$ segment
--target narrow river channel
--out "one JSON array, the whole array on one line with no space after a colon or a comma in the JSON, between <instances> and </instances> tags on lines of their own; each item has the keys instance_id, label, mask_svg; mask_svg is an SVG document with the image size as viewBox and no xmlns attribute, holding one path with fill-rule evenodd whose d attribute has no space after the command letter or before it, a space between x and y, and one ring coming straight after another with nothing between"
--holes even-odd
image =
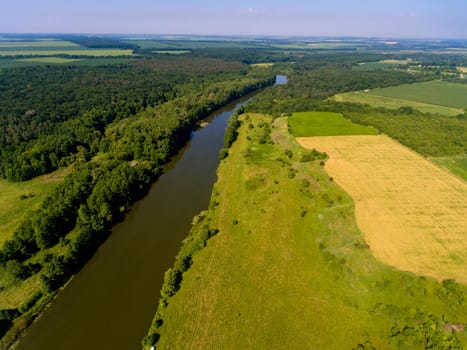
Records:
<instances>
[{"instance_id":1,"label":"narrow river channel","mask_svg":"<svg viewBox=\"0 0 467 350\"><path fill-rule=\"evenodd\" d=\"M126 216L124 221L114 227L110 236L86 265L71 281L39 319L29 328L17 346L16 350L134 350L141 349L140 342L146 334L157 306L164 273L173 263L182 241L187 235L190 229L192 218L207 207L216 175L219 151L222 147L224 134L228 118L238 109L253 97L254 93L237 100L214 113L207 119L208 125L195 131L188 145L166 166L164 174L153 185L146 197L134 205ZM275 84L285 84L284 78L277 76Z\"/></svg>"}]
</instances>

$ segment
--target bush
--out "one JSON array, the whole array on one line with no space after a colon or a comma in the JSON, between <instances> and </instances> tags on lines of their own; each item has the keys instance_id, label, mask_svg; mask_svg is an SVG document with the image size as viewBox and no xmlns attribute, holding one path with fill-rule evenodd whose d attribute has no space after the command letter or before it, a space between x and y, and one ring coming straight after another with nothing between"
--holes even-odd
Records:
<instances>
[{"instance_id":1,"label":"bush","mask_svg":"<svg viewBox=\"0 0 467 350\"><path fill-rule=\"evenodd\" d=\"M13 321L19 314L18 310L16 309L2 309L4 310L0 310L0 338L10 329L13 323Z\"/></svg>"},{"instance_id":2,"label":"bush","mask_svg":"<svg viewBox=\"0 0 467 350\"><path fill-rule=\"evenodd\" d=\"M219 159L221 160L225 159L228 155L228 149L226 148L222 148L219 152Z\"/></svg>"},{"instance_id":3,"label":"bush","mask_svg":"<svg viewBox=\"0 0 467 350\"><path fill-rule=\"evenodd\" d=\"M49 262L45 266L45 271L41 276L41 280L44 290L47 292L55 291L66 282L71 275L72 271L72 263L71 259L67 259L63 254L58 256L53 256Z\"/></svg>"},{"instance_id":4,"label":"bush","mask_svg":"<svg viewBox=\"0 0 467 350\"><path fill-rule=\"evenodd\" d=\"M35 272L39 271L41 266L38 264L24 264L16 260L9 260L5 265L7 273L13 281L18 280L24 280L31 276Z\"/></svg>"},{"instance_id":5,"label":"bush","mask_svg":"<svg viewBox=\"0 0 467 350\"><path fill-rule=\"evenodd\" d=\"M160 336L160 334L156 333L152 333L144 338L142 342L143 347L151 347L155 345L156 345L159 340Z\"/></svg>"},{"instance_id":6,"label":"bush","mask_svg":"<svg viewBox=\"0 0 467 350\"><path fill-rule=\"evenodd\" d=\"M182 273L179 269L169 268L166 272L164 276L164 283L161 292L162 297L164 298L168 298L172 296L177 292L180 287L180 286L182 279Z\"/></svg>"},{"instance_id":7,"label":"bush","mask_svg":"<svg viewBox=\"0 0 467 350\"><path fill-rule=\"evenodd\" d=\"M37 302L43 295L44 294L40 291L38 292L37 292L19 307L18 311L22 314L26 312L34 306Z\"/></svg>"}]
</instances>

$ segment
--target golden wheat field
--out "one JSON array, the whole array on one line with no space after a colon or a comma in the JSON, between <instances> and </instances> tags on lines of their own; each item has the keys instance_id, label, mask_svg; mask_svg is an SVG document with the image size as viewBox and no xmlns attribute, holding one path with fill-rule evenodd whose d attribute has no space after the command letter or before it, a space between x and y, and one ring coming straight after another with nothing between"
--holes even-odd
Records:
<instances>
[{"instance_id":1,"label":"golden wheat field","mask_svg":"<svg viewBox=\"0 0 467 350\"><path fill-rule=\"evenodd\" d=\"M419 155L384 135L369 135L367 136L338 136L297 138L298 142L305 148L325 151L330 157L326 164L326 170L343 189L352 196L355 202L356 220L361 231L375 256L384 262L400 269L435 278L439 280L452 278L467 285L467 183L434 165Z\"/></svg>"}]
</instances>

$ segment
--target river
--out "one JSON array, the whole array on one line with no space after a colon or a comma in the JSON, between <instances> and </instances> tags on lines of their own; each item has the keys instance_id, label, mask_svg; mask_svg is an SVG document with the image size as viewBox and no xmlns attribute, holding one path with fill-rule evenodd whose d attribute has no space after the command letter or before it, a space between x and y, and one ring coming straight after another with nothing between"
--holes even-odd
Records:
<instances>
[{"instance_id":1,"label":"river","mask_svg":"<svg viewBox=\"0 0 467 350\"><path fill-rule=\"evenodd\" d=\"M110 236L99 248L96 253L76 276L70 282L38 320L27 330L17 346L16 350L101 350L105 349L122 350L142 349L140 343L148 330L157 306L164 273L173 263L182 241L190 230L192 218L208 206L213 185L216 180L216 171L219 161L218 154L223 145L224 134L228 118L239 108L250 100L255 93L242 98L213 113L206 121L208 126L194 131L190 141L166 167L163 175L155 182L146 196L132 207L122 222L114 227ZM276 85L285 84L288 80L283 76L276 76Z\"/></svg>"}]
</instances>

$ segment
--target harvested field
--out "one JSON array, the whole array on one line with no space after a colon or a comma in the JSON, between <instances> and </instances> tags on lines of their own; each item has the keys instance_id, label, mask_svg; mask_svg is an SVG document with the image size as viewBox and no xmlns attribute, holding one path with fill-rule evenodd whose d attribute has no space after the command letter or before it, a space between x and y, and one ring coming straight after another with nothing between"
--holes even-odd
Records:
<instances>
[{"instance_id":1,"label":"harvested field","mask_svg":"<svg viewBox=\"0 0 467 350\"><path fill-rule=\"evenodd\" d=\"M357 223L375 256L384 262L400 269L435 278L439 280L453 278L462 283L467 284L467 272L465 268L467 259L467 184L459 179L429 162L417 154L384 135L375 136L345 136L297 138L302 147L326 152L331 157L326 164L326 170L343 189L352 196L355 202Z\"/></svg>"}]
</instances>

